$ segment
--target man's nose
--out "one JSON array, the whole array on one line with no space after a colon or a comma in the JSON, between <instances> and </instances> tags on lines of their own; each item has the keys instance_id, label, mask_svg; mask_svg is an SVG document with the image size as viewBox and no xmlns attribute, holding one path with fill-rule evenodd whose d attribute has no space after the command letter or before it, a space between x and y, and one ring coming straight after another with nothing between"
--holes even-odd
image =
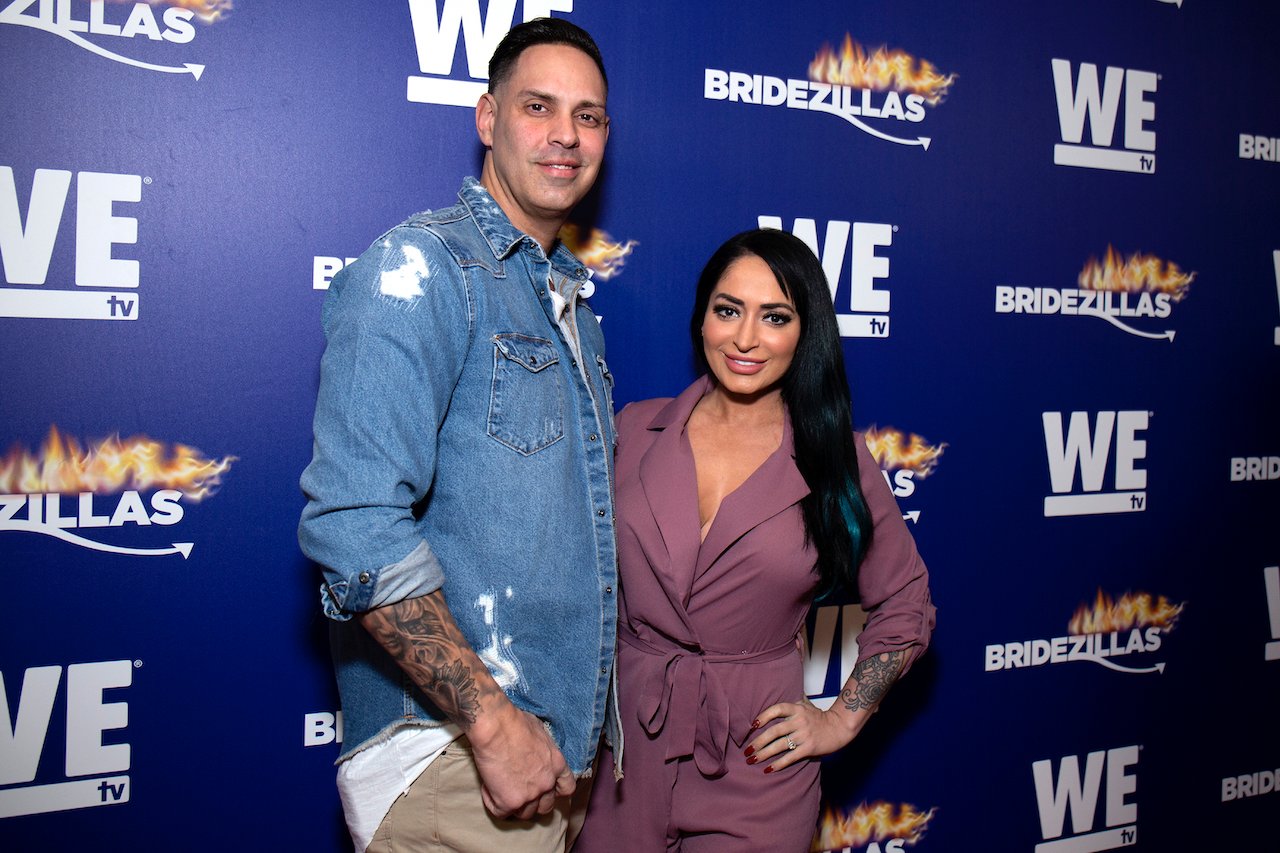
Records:
<instances>
[{"instance_id":1,"label":"man's nose","mask_svg":"<svg viewBox=\"0 0 1280 853\"><path fill-rule=\"evenodd\" d=\"M549 141L566 148L576 148L579 143L578 127L575 117L570 113L561 113L554 118L549 133Z\"/></svg>"}]
</instances>

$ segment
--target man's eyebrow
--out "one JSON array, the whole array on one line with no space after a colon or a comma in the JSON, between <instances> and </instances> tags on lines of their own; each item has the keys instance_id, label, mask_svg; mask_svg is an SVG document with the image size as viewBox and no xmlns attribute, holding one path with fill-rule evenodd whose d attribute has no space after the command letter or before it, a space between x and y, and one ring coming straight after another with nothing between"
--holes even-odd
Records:
<instances>
[{"instance_id":1,"label":"man's eyebrow","mask_svg":"<svg viewBox=\"0 0 1280 853\"><path fill-rule=\"evenodd\" d=\"M550 93L534 89L526 89L518 93L518 97L531 97L555 103L560 102L560 98ZM590 108L605 111L607 110L605 103L592 100L585 100L578 103L574 109Z\"/></svg>"}]
</instances>

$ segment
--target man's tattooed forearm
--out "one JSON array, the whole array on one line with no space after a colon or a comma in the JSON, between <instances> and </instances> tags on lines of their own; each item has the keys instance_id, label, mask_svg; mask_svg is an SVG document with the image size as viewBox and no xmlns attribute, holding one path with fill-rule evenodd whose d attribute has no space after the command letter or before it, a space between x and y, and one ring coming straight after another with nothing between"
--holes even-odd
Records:
<instances>
[{"instance_id":1,"label":"man's tattooed forearm","mask_svg":"<svg viewBox=\"0 0 1280 853\"><path fill-rule=\"evenodd\" d=\"M473 724L480 709L480 688L460 647L466 648L460 633L449 617L444 602L437 596L424 596L372 611L363 620L366 627L442 712L465 729Z\"/></svg>"},{"instance_id":2,"label":"man's tattooed forearm","mask_svg":"<svg viewBox=\"0 0 1280 853\"><path fill-rule=\"evenodd\" d=\"M877 706L900 673L905 657L904 650L883 653L860 662L855 668L850 679L851 685L845 687L841 694L841 701L848 710L873 709Z\"/></svg>"},{"instance_id":3,"label":"man's tattooed forearm","mask_svg":"<svg viewBox=\"0 0 1280 853\"><path fill-rule=\"evenodd\" d=\"M470 727L475 721L476 714L479 709L479 690L469 668L459 659L441 669L435 680L426 686L426 691L437 705L449 718L465 728Z\"/></svg>"}]
</instances>

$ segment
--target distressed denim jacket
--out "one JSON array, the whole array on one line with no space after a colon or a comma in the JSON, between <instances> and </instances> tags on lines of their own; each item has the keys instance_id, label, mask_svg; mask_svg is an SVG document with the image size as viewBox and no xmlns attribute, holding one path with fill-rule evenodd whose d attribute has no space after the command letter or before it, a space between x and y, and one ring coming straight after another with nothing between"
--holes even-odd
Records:
<instances>
[{"instance_id":1,"label":"distressed denim jacket","mask_svg":"<svg viewBox=\"0 0 1280 853\"><path fill-rule=\"evenodd\" d=\"M326 340L314 426L314 455L300 482L308 500L298 532L303 551L323 568L322 603L330 621L332 648L343 709L344 749L339 761L405 725L441 725L445 719L352 615L442 588L459 628L513 703L544 721L575 774L589 770L605 721L615 648L617 578L612 489L614 436L611 385L600 327L587 304L572 300L583 363L580 367L557 322L548 286L569 297L588 277L583 265L561 244L547 257L536 241L519 231L477 181L467 178L455 207L417 215L387 232L333 280L322 312Z\"/></svg>"}]
</instances>

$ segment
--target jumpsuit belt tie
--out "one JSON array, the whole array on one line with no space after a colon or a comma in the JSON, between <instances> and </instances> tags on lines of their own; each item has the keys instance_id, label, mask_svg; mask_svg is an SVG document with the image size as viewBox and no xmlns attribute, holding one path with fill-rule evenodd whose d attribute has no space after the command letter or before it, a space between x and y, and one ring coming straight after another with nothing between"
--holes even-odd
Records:
<instances>
[{"instance_id":1,"label":"jumpsuit belt tie","mask_svg":"<svg viewBox=\"0 0 1280 853\"><path fill-rule=\"evenodd\" d=\"M640 688L638 708L639 721L646 732L653 737L664 731L667 743L666 760L692 756L699 771L710 778L724 774L731 731L730 704L722 683L718 665L764 663L781 659L797 652L794 639L766 651L750 653L715 652L672 645L659 647L636 636L624 628L619 631L619 639L637 651L665 659L662 668L653 672ZM761 709L750 709L749 713L756 713Z\"/></svg>"}]
</instances>

